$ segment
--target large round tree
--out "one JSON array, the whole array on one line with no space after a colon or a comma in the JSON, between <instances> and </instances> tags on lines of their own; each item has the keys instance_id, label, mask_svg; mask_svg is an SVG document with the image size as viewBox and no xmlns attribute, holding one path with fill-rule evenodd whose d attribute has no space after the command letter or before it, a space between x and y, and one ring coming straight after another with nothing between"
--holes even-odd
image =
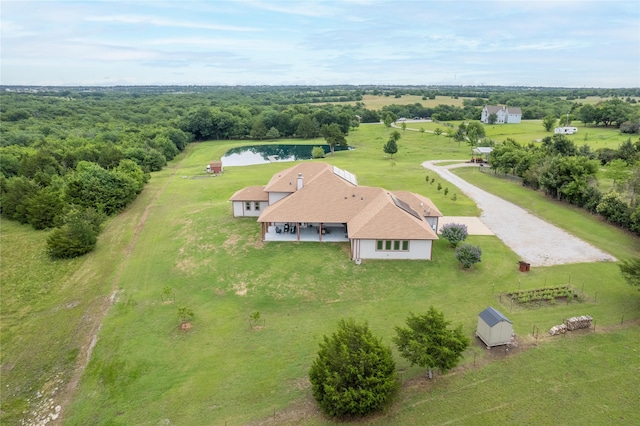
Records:
<instances>
[{"instance_id":1,"label":"large round tree","mask_svg":"<svg viewBox=\"0 0 640 426\"><path fill-rule=\"evenodd\" d=\"M366 323L358 325L353 319L340 321L338 329L330 338L325 335L316 359L313 363L309 373L314 397L325 414L336 417L362 416L379 409L389 402L397 387L395 368L391 348L382 344L381 340L373 336Z\"/></svg>"}]
</instances>

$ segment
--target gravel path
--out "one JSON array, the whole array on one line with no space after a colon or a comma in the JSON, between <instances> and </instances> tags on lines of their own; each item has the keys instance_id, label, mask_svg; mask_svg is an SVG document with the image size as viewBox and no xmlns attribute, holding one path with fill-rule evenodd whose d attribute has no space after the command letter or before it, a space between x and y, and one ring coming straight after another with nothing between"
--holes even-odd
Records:
<instances>
[{"instance_id":1,"label":"gravel path","mask_svg":"<svg viewBox=\"0 0 640 426\"><path fill-rule=\"evenodd\" d=\"M482 211L480 219L499 238L525 261L534 266L546 266L559 264L604 261L616 261L614 257L557 227L529 213L520 207L487 192L471 184L452 173L449 169L456 167L473 166L467 163L458 163L439 167L437 163L444 161L448 162L453 160L425 161L422 166L435 172L448 181L455 185L466 195L473 199Z\"/></svg>"}]
</instances>

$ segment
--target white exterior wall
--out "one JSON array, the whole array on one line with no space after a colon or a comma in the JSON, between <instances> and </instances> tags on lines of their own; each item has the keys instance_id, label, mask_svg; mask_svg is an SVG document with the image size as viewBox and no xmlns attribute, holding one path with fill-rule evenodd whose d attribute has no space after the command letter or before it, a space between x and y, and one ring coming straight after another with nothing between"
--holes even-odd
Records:
<instances>
[{"instance_id":1,"label":"white exterior wall","mask_svg":"<svg viewBox=\"0 0 640 426\"><path fill-rule=\"evenodd\" d=\"M521 115L519 114L509 114L507 118L507 122L510 123L516 124L521 122Z\"/></svg>"},{"instance_id":2,"label":"white exterior wall","mask_svg":"<svg viewBox=\"0 0 640 426\"><path fill-rule=\"evenodd\" d=\"M269 196L268 205L272 205L278 201L282 199L291 194L292 193L284 192L269 192Z\"/></svg>"},{"instance_id":3,"label":"white exterior wall","mask_svg":"<svg viewBox=\"0 0 640 426\"><path fill-rule=\"evenodd\" d=\"M491 336L491 329L489 326L482 318L478 317L478 323L476 333L486 345L490 346Z\"/></svg>"},{"instance_id":4,"label":"white exterior wall","mask_svg":"<svg viewBox=\"0 0 640 426\"><path fill-rule=\"evenodd\" d=\"M491 327L480 318L478 318L477 334L487 346L497 346L506 344L510 342L513 331L512 324L506 321L502 321Z\"/></svg>"},{"instance_id":5,"label":"white exterior wall","mask_svg":"<svg viewBox=\"0 0 640 426\"><path fill-rule=\"evenodd\" d=\"M494 326L491 333L491 345L500 345L509 343L511 339L512 331L512 324L506 321L502 321Z\"/></svg>"},{"instance_id":6,"label":"white exterior wall","mask_svg":"<svg viewBox=\"0 0 640 426\"><path fill-rule=\"evenodd\" d=\"M354 259L394 259L431 260L432 246L432 240L409 240L409 251L380 251L376 250L376 240L354 240L352 243L353 253Z\"/></svg>"},{"instance_id":7,"label":"white exterior wall","mask_svg":"<svg viewBox=\"0 0 640 426\"><path fill-rule=\"evenodd\" d=\"M261 212L268 206L268 202L264 201L259 202L260 209L255 211L254 206L255 202L251 200L251 210L246 210L246 201L233 201L233 209L234 217L256 217L260 216Z\"/></svg>"}]
</instances>

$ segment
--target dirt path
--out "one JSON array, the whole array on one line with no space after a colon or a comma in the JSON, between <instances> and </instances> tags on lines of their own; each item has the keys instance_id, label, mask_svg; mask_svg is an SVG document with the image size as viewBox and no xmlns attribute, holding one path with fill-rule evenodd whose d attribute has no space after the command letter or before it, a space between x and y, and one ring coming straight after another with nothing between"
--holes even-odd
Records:
<instances>
[{"instance_id":1,"label":"dirt path","mask_svg":"<svg viewBox=\"0 0 640 426\"><path fill-rule=\"evenodd\" d=\"M163 186L159 188L145 209L138 222L133 237L125 249L124 255L112 280L110 296L102 301L98 310L91 313L91 319L86 323L88 331L82 342L73 372L71 378L60 394L60 399L56 408L56 416L53 422L46 421L42 423L33 423L38 425L43 424L62 424L65 410L72 401L78 385L87 366L91 358L92 351L97 343L100 330L104 319L109 309L115 302L119 286L120 280L146 222L150 212L155 205L158 199L165 191L172 177L176 175L183 161L187 158L189 153L187 151L185 155L179 162L174 165L172 174L166 181Z\"/></svg>"},{"instance_id":2,"label":"dirt path","mask_svg":"<svg viewBox=\"0 0 640 426\"><path fill-rule=\"evenodd\" d=\"M559 264L604 261L616 261L614 257L557 227L537 217L518 206L501 198L487 192L471 184L452 173L449 169L457 167L476 166L468 163L458 163L445 166L437 166L439 162L457 160L440 160L423 162L422 166L436 172L443 178L457 186L466 195L476 202L482 212L480 219L490 230L525 261L534 266L546 266Z\"/></svg>"}]
</instances>

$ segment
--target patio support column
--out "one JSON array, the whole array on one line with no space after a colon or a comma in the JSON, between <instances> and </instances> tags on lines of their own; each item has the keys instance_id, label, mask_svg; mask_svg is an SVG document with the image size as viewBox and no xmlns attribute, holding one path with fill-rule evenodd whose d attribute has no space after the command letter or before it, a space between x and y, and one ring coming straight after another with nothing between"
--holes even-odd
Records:
<instances>
[{"instance_id":1,"label":"patio support column","mask_svg":"<svg viewBox=\"0 0 640 426\"><path fill-rule=\"evenodd\" d=\"M319 241L322 242L322 233L323 235L322 229L322 225L323 225L320 221L318 229Z\"/></svg>"},{"instance_id":2,"label":"patio support column","mask_svg":"<svg viewBox=\"0 0 640 426\"><path fill-rule=\"evenodd\" d=\"M299 221L296 225L297 240L299 243L300 239L300 227L301 223Z\"/></svg>"}]
</instances>

